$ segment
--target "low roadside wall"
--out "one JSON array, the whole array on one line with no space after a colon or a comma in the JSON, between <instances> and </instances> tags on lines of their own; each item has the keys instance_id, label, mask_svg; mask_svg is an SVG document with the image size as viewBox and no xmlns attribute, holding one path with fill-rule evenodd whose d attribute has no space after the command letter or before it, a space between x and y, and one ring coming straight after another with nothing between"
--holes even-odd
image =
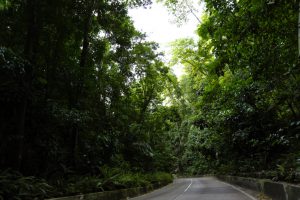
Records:
<instances>
[{"instance_id":1,"label":"low roadside wall","mask_svg":"<svg viewBox=\"0 0 300 200\"><path fill-rule=\"evenodd\" d=\"M274 182L270 180L264 179L246 178L242 177L230 176L217 176L217 178L221 180L229 183L235 185L248 189L256 191L264 194L272 198L272 200L300 200L300 186L286 183L278 182Z\"/></svg>"},{"instance_id":2,"label":"low roadside wall","mask_svg":"<svg viewBox=\"0 0 300 200\"><path fill-rule=\"evenodd\" d=\"M93 193L79 195L63 197L47 199L48 200L125 200L129 197L133 197L141 195L164 186L168 184L169 183L159 183L157 184L153 184L149 186L145 187L141 187L126 189L119 190L113 191L109 191Z\"/></svg>"}]
</instances>

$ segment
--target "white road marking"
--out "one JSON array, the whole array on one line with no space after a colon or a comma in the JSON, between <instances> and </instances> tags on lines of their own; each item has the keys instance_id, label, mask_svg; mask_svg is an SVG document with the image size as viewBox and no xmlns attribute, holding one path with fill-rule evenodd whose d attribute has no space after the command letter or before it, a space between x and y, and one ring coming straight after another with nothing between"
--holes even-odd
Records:
<instances>
[{"instance_id":1,"label":"white road marking","mask_svg":"<svg viewBox=\"0 0 300 200\"><path fill-rule=\"evenodd\" d=\"M250 195L244 191L232 185L222 181L219 182L223 182L221 183L225 184L232 187L233 189L237 190L245 195L252 200L256 200L258 199Z\"/></svg>"},{"instance_id":2,"label":"white road marking","mask_svg":"<svg viewBox=\"0 0 300 200\"><path fill-rule=\"evenodd\" d=\"M192 184L192 180L191 178L191 183L189 185L185 190L184 192L185 192L189 189Z\"/></svg>"},{"instance_id":3,"label":"white road marking","mask_svg":"<svg viewBox=\"0 0 300 200\"><path fill-rule=\"evenodd\" d=\"M191 182L188 186L184 191L184 192L179 195L175 198L172 200L175 200L182 196L191 186L193 182L191 178Z\"/></svg>"}]
</instances>

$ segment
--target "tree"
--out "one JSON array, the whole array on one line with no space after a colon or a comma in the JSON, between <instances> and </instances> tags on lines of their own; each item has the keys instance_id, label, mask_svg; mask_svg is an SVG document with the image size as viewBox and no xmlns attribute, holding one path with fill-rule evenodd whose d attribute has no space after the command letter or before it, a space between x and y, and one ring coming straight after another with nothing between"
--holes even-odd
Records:
<instances>
[{"instance_id":1,"label":"tree","mask_svg":"<svg viewBox=\"0 0 300 200\"><path fill-rule=\"evenodd\" d=\"M169 81L169 70L161 60L161 54L157 52L157 44L145 41L145 36L137 31L127 13L129 7L138 6L147 6L150 1L96 1L92 0L80 1L39 1L31 0L26 2L18 1L7 1L1 2L0 18L1 36L0 40L3 77L1 85L3 101L6 101L6 92L9 98L9 102L1 107L1 139L1 152L7 152L14 148L17 152L6 155L1 154L0 160L3 168L12 167L26 174L41 176L48 178L54 177L66 172L99 174L98 166L106 165L114 165L114 157L121 156L131 164L141 170L148 167L136 165L145 156L149 157L149 164L155 169L152 152L156 142L153 136L150 141L150 134L163 133L164 123L154 125L161 116L157 110L163 109L162 103L165 83ZM17 102L10 95L19 95L22 100ZM10 125L11 121L16 121L16 129ZM5 143L12 144L8 147Z\"/></svg>"},{"instance_id":2,"label":"tree","mask_svg":"<svg viewBox=\"0 0 300 200\"><path fill-rule=\"evenodd\" d=\"M189 120L191 129L186 129L186 136L196 138L200 143L191 145L191 141L185 143L188 147L184 158L189 162L195 158L191 158L194 152L198 153L199 163L212 166L213 169L219 169L225 172L247 172L257 170L275 169L276 165L282 163L287 153L295 160L288 166L293 166L299 151L292 142L297 141L295 132L299 118L298 88L299 76L297 52L296 41L297 1L282 4L278 2L270 3L266 2L240 1L216 1L206 0L207 11L198 30L199 38L198 47L192 40L181 40L174 44L174 61L185 65L187 74L180 84L187 101L180 107L189 108L185 118ZM193 172L202 173L194 168ZM205 173L207 168L201 166ZM196 162L195 166L199 166Z\"/></svg>"}]
</instances>

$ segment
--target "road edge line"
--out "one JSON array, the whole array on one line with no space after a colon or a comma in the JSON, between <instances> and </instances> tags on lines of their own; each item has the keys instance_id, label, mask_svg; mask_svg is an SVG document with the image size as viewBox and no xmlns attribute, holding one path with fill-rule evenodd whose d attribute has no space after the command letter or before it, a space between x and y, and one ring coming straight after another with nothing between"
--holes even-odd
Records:
<instances>
[{"instance_id":1,"label":"road edge line","mask_svg":"<svg viewBox=\"0 0 300 200\"><path fill-rule=\"evenodd\" d=\"M236 187L235 186L225 182L218 180L218 181L222 182L222 183L232 187L233 188L238 191L242 193L252 200L259 200L246 192Z\"/></svg>"}]
</instances>

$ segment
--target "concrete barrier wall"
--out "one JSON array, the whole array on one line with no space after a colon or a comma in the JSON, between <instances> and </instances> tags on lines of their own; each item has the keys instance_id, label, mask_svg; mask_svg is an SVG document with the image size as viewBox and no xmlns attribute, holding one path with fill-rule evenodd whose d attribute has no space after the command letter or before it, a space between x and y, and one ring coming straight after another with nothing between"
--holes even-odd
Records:
<instances>
[{"instance_id":1,"label":"concrete barrier wall","mask_svg":"<svg viewBox=\"0 0 300 200\"><path fill-rule=\"evenodd\" d=\"M168 184L166 183L160 183L158 184L154 184L146 187L142 187L126 189L119 190L113 191L109 191L93 193L79 195L64 197L55 198L47 199L48 200L125 200L129 197L133 197L138 196L144 194L153 190L164 186Z\"/></svg>"},{"instance_id":2,"label":"concrete barrier wall","mask_svg":"<svg viewBox=\"0 0 300 200\"><path fill-rule=\"evenodd\" d=\"M272 198L272 200L300 200L300 186L286 183L278 182L274 182L270 180L264 179L246 178L242 177L230 176L217 176L217 178L221 180L241 187L259 192L264 194Z\"/></svg>"}]
</instances>

